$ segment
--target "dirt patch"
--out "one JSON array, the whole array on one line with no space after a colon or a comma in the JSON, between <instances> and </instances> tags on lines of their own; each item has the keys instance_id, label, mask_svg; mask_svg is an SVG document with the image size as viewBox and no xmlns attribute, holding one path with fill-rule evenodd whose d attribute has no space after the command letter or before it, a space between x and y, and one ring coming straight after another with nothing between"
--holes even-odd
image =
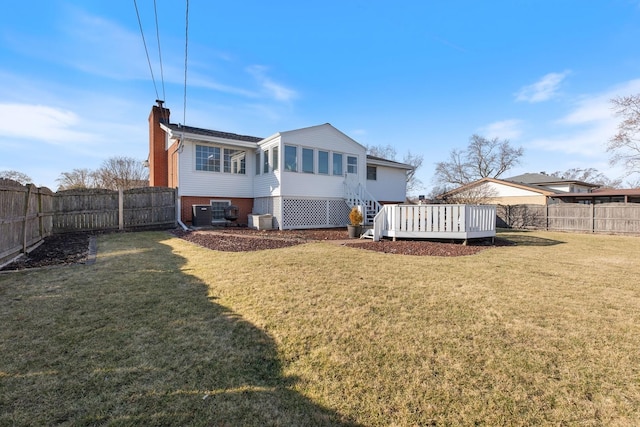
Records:
<instances>
[{"instance_id":1,"label":"dirt patch","mask_svg":"<svg viewBox=\"0 0 640 427\"><path fill-rule=\"evenodd\" d=\"M83 262L87 261L89 253L89 244L91 235L86 233L70 233L54 235L45 238L42 244L29 253L21 257L17 260L1 269L2 271L13 270L19 270L57 265L65 265Z\"/></svg>"}]
</instances>

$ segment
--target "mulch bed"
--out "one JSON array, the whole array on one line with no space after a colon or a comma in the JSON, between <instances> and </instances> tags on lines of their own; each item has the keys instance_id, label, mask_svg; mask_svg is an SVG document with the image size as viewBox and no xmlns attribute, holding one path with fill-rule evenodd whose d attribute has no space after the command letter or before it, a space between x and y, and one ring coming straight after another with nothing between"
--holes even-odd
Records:
<instances>
[{"instance_id":1,"label":"mulch bed","mask_svg":"<svg viewBox=\"0 0 640 427\"><path fill-rule=\"evenodd\" d=\"M488 240L471 241L467 246L460 242L450 243L451 242L406 240L374 242L370 240L348 239L347 229L274 230L257 230L240 227L219 228L192 231L172 230L171 233L175 236L206 248L221 251L242 252L282 248L317 241L332 241L336 244L362 249L394 254L425 256L459 256L472 255L495 246L513 245L509 241L497 238L493 244ZM1 269L3 271L82 263L86 263L89 255L89 244L91 233L69 233L47 237L42 244L30 253Z\"/></svg>"},{"instance_id":2,"label":"mulch bed","mask_svg":"<svg viewBox=\"0 0 640 427\"><path fill-rule=\"evenodd\" d=\"M17 260L1 269L2 271L13 270L19 270L59 265L66 265L84 262L88 259L89 249L90 233L69 233L53 235L45 238L42 244L26 255L19 258Z\"/></svg>"},{"instance_id":3,"label":"mulch bed","mask_svg":"<svg viewBox=\"0 0 640 427\"><path fill-rule=\"evenodd\" d=\"M376 242L366 239L348 239L347 229L321 229L299 230L257 230L245 228L223 228L214 230L182 231L173 231L174 235L188 241L213 250L240 252L281 248L314 241L334 241L345 246L387 253L422 256L457 256L472 255L492 247L509 245L513 243L503 239L495 239L493 245L490 240L473 240L467 245L463 245L461 241L455 243L436 241L414 240L382 241Z\"/></svg>"}]
</instances>

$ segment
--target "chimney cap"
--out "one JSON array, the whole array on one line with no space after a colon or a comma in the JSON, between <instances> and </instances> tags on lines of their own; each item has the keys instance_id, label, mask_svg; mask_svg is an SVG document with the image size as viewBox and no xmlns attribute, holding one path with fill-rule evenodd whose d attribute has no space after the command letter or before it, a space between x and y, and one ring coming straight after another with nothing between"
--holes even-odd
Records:
<instances>
[{"instance_id":1,"label":"chimney cap","mask_svg":"<svg viewBox=\"0 0 640 427\"><path fill-rule=\"evenodd\" d=\"M156 99L156 103L158 104L158 107L163 108L164 101L159 99Z\"/></svg>"}]
</instances>

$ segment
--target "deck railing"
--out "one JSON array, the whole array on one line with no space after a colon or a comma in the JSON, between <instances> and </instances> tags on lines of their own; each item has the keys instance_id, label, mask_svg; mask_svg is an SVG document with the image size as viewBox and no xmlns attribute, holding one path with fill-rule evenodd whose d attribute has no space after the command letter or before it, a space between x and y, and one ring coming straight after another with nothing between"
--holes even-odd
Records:
<instances>
[{"instance_id":1,"label":"deck railing","mask_svg":"<svg viewBox=\"0 0 640 427\"><path fill-rule=\"evenodd\" d=\"M373 218L380 210L382 206L366 189L364 186L358 183L357 185L352 187L345 182L344 187L345 199L349 207L360 206L363 211L363 219L365 225L370 225Z\"/></svg>"},{"instance_id":2,"label":"deck railing","mask_svg":"<svg viewBox=\"0 0 640 427\"><path fill-rule=\"evenodd\" d=\"M440 238L463 239L487 237L495 237L495 229L496 207L487 205L384 205L381 211L375 216L373 230L374 240L378 241L381 237L404 238Z\"/></svg>"}]
</instances>

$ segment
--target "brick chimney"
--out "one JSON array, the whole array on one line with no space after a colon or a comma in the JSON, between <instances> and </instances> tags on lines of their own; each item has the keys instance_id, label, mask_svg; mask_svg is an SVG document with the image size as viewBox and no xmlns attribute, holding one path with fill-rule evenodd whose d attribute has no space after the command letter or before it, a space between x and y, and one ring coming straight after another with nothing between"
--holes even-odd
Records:
<instances>
[{"instance_id":1,"label":"brick chimney","mask_svg":"<svg viewBox=\"0 0 640 427\"><path fill-rule=\"evenodd\" d=\"M164 101L156 100L157 104L153 106L149 117L149 185L152 187L168 187L168 154L166 144L166 135L164 130L160 127L160 123L169 124L170 110L163 107Z\"/></svg>"}]
</instances>

